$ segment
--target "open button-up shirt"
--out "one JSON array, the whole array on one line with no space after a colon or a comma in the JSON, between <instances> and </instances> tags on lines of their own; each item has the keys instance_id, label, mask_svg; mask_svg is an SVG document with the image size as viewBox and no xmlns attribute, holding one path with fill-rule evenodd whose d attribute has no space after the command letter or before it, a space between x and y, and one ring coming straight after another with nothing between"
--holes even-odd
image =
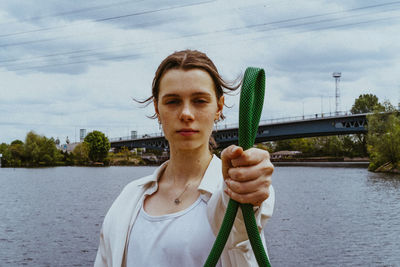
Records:
<instances>
[{"instance_id":1,"label":"open button-up shirt","mask_svg":"<svg viewBox=\"0 0 400 267\"><path fill-rule=\"evenodd\" d=\"M94 266L96 267L105 266L125 266L127 245L128 245L130 231L135 221L145 195L150 195L157 191L158 187L158 181L161 175L168 163L168 161L157 168L153 174L134 181L128 184L114 202L105 217L100 234L100 242ZM206 171L198 188L202 197L207 203L207 217L214 234L217 235L223 219L229 200L229 196L224 193L225 184L223 180L221 159L214 155ZM221 260L222 266L258 266L247 235L241 210L239 209L236 219L226 245L221 256ZM265 239L262 229L268 219L272 216L275 198L274 188L270 186L270 196L259 207L255 208L255 214L256 220L265 249L266 247Z\"/></svg>"}]
</instances>

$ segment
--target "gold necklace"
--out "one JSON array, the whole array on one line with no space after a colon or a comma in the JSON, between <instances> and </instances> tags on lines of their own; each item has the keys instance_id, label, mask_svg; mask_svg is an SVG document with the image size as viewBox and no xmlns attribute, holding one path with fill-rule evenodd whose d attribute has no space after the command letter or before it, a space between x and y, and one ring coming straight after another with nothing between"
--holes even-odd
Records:
<instances>
[{"instance_id":1,"label":"gold necklace","mask_svg":"<svg viewBox=\"0 0 400 267\"><path fill-rule=\"evenodd\" d=\"M181 194L174 199L174 203L177 205L178 205L182 202L180 198L185 192L189 186L190 184L191 183L187 184L185 188L181 193Z\"/></svg>"}]
</instances>

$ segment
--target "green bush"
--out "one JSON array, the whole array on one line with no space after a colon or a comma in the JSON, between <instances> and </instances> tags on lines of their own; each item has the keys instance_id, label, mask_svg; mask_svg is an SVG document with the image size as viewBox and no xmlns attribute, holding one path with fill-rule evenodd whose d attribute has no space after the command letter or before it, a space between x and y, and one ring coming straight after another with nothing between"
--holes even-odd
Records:
<instances>
[{"instance_id":1,"label":"green bush","mask_svg":"<svg viewBox=\"0 0 400 267\"><path fill-rule=\"evenodd\" d=\"M380 166L387 163L392 163L394 167L399 164L400 160L400 123L399 112L388 102L384 102L384 113L377 110L371 115L368 116L368 132L367 141L368 145L367 147L370 154L370 161L371 159L370 169L374 170Z\"/></svg>"},{"instance_id":2,"label":"green bush","mask_svg":"<svg viewBox=\"0 0 400 267\"><path fill-rule=\"evenodd\" d=\"M89 159L94 162L104 162L107 156L110 149L110 143L107 137L102 132L98 131L94 131L92 132L91 132L85 137L84 142L88 145L89 149Z\"/></svg>"}]
</instances>

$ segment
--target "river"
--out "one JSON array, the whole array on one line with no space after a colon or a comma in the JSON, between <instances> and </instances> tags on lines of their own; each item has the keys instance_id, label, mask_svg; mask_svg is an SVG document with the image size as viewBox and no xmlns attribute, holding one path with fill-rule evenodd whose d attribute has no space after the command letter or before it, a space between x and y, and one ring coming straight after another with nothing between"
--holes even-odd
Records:
<instances>
[{"instance_id":1,"label":"river","mask_svg":"<svg viewBox=\"0 0 400 267\"><path fill-rule=\"evenodd\" d=\"M276 191L276 202L274 214L266 226L265 231L272 266L400 266L400 175L380 174L371 173L363 168L286 166L281 167L277 166L272 180ZM92 266L96 254L101 224L105 214L114 199L128 182L152 172L155 167L110 167L100 168L78 167L58 167L54 168L15 169L9 168L0 168L0 266Z\"/></svg>"}]
</instances>

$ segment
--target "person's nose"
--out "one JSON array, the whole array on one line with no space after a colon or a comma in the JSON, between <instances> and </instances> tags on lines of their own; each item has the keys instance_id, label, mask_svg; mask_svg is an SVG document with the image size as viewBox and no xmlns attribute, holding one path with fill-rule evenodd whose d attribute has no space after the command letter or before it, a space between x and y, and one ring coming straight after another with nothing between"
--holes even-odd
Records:
<instances>
[{"instance_id":1,"label":"person's nose","mask_svg":"<svg viewBox=\"0 0 400 267\"><path fill-rule=\"evenodd\" d=\"M192 108L190 104L191 103L184 103L182 107L182 109L180 115L180 120L185 121L192 121L194 118L194 116Z\"/></svg>"}]
</instances>

